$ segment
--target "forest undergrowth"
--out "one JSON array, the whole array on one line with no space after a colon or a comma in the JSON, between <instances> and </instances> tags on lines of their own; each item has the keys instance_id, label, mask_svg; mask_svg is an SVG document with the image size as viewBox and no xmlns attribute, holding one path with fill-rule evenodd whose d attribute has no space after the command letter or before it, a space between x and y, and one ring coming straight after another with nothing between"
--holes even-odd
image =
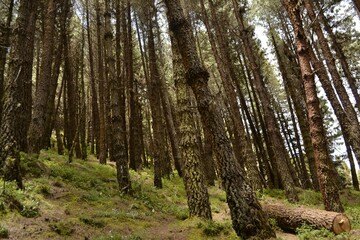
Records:
<instances>
[{"instance_id":1,"label":"forest undergrowth","mask_svg":"<svg viewBox=\"0 0 360 240\"><path fill-rule=\"evenodd\" d=\"M42 151L38 160L22 154L22 169L25 174L25 190L18 190L15 183L0 181L0 238L17 239L92 239L96 240L119 239L181 239L238 239L231 226L231 221L225 194L218 185L209 188L210 199L213 216L213 222L205 221L198 218L189 218L186 201L186 194L182 180L175 174L169 178L163 180L163 189L157 189L153 187L153 175L151 169L144 169L139 172L130 171L133 192L129 195L123 195L118 191L115 164L100 165L93 156L86 161L76 160L69 164L66 156L61 156L52 150ZM297 235L287 235L278 228L275 221L270 219L271 224L276 231L279 239L359 239L358 230L360 226L360 193L352 190L342 190L342 202L351 221L353 231L349 234L335 235L327 230L315 230L308 226L303 226L297 230ZM282 190L265 190L256 194L262 203L280 203L289 205ZM321 194L308 190L301 190L299 205L305 205L310 208L322 208Z\"/></svg>"}]
</instances>

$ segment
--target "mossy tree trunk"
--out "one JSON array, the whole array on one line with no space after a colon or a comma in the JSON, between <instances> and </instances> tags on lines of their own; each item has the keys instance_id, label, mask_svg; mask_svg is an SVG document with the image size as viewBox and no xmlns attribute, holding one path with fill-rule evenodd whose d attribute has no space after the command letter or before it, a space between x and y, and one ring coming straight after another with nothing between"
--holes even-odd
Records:
<instances>
[{"instance_id":1,"label":"mossy tree trunk","mask_svg":"<svg viewBox=\"0 0 360 240\"><path fill-rule=\"evenodd\" d=\"M191 88L195 96L197 103L197 107L201 115L202 123L210 129L213 141L213 148L217 161L217 166L222 183L227 195L227 201L230 209L234 229L239 236L245 239L265 239L276 236L270 227L258 201L250 186L246 181L235 158L231 144L226 134L225 127L218 108L208 87L208 81L209 75L206 69L202 65L198 57L195 46L195 41L190 24L186 19L178 0L165 0L170 31L173 33L178 45L186 73L186 79L187 83Z\"/></svg>"}]
</instances>

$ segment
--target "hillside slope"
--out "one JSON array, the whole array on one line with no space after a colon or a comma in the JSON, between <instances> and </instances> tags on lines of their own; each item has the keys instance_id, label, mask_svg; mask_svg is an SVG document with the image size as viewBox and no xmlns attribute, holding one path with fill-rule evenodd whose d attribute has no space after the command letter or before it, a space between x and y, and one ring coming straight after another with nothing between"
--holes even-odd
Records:
<instances>
[{"instance_id":1,"label":"hillside slope","mask_svg":"<svg viewBox=\"0 0 360 240\"><path fill-rule=\"evenodd\" d=\"M153 187L153 177L150 169L145 169L139 173L131 172L133 193L129 195L121 195L117 188L115 164L101 165L93 157L87 161L77 160L68 164L65 156L60 156L51 150L43 151L38 160L31 159L23 155L22 167L27 173L25 179L25 191L17 190L14 183L1 183L0 192L0 236L15 239L91 239L99 240L116 239L238 239L231 227L231 222L224 192L218 187L209 187L214 222L208 222L195 218L188 218L185 190L181 179L175 175L168 179L164 179L164 189L157 189ZM358 228L360 224L360 195L346 190L343 194L348 215L352 218L353 228ZM321 208L320 194L305 190L301 195L301 203L312 207ZM300 230L298 237L302 239L311 239L311 236L320 236L324 235L324 239L336 238L330 233L320 229L320 233L305 227ZM287 204L281 191L266 191L258 197L264 202L281 202ZM295 235L287 235L278 231L278 239L296 239Z\"/></svg>"}]
</instances>

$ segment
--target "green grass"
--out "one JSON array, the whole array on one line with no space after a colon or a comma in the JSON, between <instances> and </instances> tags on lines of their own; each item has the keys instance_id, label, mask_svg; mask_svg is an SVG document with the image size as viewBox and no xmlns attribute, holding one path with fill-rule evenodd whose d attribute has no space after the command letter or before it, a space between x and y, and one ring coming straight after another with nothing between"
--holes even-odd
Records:
<instances>
[{"instance_id":1,"label":"green grass","mask_svg":"<svg viewBox=\"0 0 360 240\"><path fill-rule=\"evenodd\" d=\"M153 175L151 169L144 169L138 172L130 171L133 192L130 196L119 193L116 178L116 169L109 165L101 165L90 155L88 162L76 159L70 164L66 156L60 156L53 150L42 151L38 159L22 153L22 169L25 180L25 190L19 190L14 182L7 182L4 189L4 184L0 179L0 234L6 234L11 237L15 228L21 231L29 231L29 235L39 239L63 238L68 239L84 239L85 235L97 240L116 239L124 240L158 238L160 233L168 232L167 239L179 234L185 239L239 239L232 228L224 191L219 186L209 187L210 200L214 221L206 221L193 217L189 217L186 195L183 180L175 174L168 179L163 179L163 189L156 189L153 185ZM350 217L353 228L360 228L360 193L352 191L342 193L342 200L346 210L346 214ZM301 190L300 195L300 204L315 208L322 206L320 194L309 190ZM316 236L332 239L340 239L325 230L316 230L306 227L298 228L298 235L300 239L311 239ZM283 190L265 189L257 194L260 200L269 201L277 201L288 204ZM31 225L39 227L21 229L14 225L25 226ZM276 221L270 220L273 228L277 231Z\"/></svg>"}]
</instances>

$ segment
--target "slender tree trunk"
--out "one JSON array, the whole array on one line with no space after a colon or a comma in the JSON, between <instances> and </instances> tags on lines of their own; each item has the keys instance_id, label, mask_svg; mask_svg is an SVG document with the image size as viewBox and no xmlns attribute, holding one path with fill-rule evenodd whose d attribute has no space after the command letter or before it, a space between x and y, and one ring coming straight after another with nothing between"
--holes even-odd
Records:
<instances>
[{"instance_id":1,"label":"slender tree trunk","mask_svg":"<svg viewBox=\"0 0 360 240\"><path fill-rule=\"evenodd\" d=\"M338 191L336 184L336 171L331 161L327 144L325 130L323 124L323 119L317 94L314 78L314 74L310 64L311 60L309 49L310 47L307 42L307 39L302 24L302 20L300 14L300 10L297 4L298 1L281 0L288 13L293 26L296 39L296 46L304 87L306 99L306 107L307 109L311 136L314 149L314 154L318 173L320 188L323 198L325 209L329 211L343 212L344 210L341 204Z\"/></svg>"},{"instance_id":2,"label":"slender tree trunk","mask_svg":"<svg viewBox=\"0 0 360 240\"><path fill-rule=\"evenodd\" d=\"M356 171L356 169L353 156L351 147L348 143L346 139L343 140L345 140L345 144L348 157L349 161L351 174L352 180L352 184L354 188L354 190L359 191L359 183Z\"/></svg>"},{"instance_id":3,"label":"slender tree trunk","mask_svg":"<svg viewBox=\"0 0 360 240\"><path fill-rule=\"evenodd\" d=\"M138 97L137 81L134 77L133 60L133 50L132 46L133 46L131 21L130 6L128 1L128 5L125 9L126 18L124 17L124 26L128 30L124 37L126 42L126 46L124 50L126 55L125 59L131 59L131 61L125 62L126 71L127 77L127 83L129 94L129 100L128 98L129 106L129 150L130 168L137 170L142 167L142 144L141 142L143 137L142 134L141 109ZM142 61L144 61L143 52L141 44L140 43ZM139 38L139 44L142 39ZM147 76L144 78L148 79Z\"/></svg>"},{"instance_id":4,"label":"slender tree trunk","mask_svg":"<svg viewBox=\"0 0 360 240\"><path fill-rule=\"evenodd\" d=\"M161 177L162 177L166 159L166 138L165 133L163 127L163 119L161 99L160 90L160 74L158 69L155 48L154 36L153 31L152 16L155 10L151 9L150 11L151 13L148 19L148 40L149 62L149 66L150 74L149 83L148 87L150 104L152 116L152 122L154 141L154 169L155 173L154 180L154 185L159 188L162 188L162 184ZM150 8L154 8L151 5Z\"/></svg>"},{"instance_id":5,"label":"slender tree trunk","mask_svg":"<svg viewBox=\"0 0 360 240\"><path fill-rule=\"evenodd\" d=\"M72 57L71 45L70 36L68 29L64 35L65 39L64 40L64 78L66 82L66 88L68 119L68 131L66 136L67 140L67 145L66 145L69 150L73 148L73 144L78 145L78 137L76 133L78 128L78 122L77 115L78 103L76 95L77 91L76 92L77 79L74 73L73 65L75 65L75 61ZM65 11L70 11L70 5L68 7ZM67 0L67 5L71 3Z\"/></svg>"},{"instance_id":6,"label":"slender tree trunk","mask_svg":"<svg viewBox=\"0 0 360 240\"><path fill-rule=\"evenodd\" d=\"M193 91L197 101L199 113L201 113L202 123L210 129L213 141L213 146L217 161L218 170L221 177L222 183L227 195L227 200L231 213L234 229L239 236L245 239L251 238L266 239L271 237L275 237L275 234L268 224L266 218L254 193L241 172L235 158L233 150L226 134L224 125L218 108L208 87L208 81L209 75L206 69L202 65L196 52L194 36L192 34L191 25L186 19L182 9L178 1L174 0L165 0L170 31L173 33L178 45L186 73L186 77L187 83Z\"/></svg>"},{"instance_id":7,"label":"slender tree trunk","mask_svg":"<svg viewBox=\"0 0 360 240\"><path fill-rule=\"evenodd\" d=\"M91 93L91 102L92 112L91 110L92 116L92 134L96 144L96 154L99 158L100 148L100 140L99 142L100 135L99 122L100 120L99 115L98 98L96 84L96 79L94 71L94 62L93 51L91 33L89 6L88 0L86 0L86 11L87 33L87 39L88 43L90 75Z\"/></svg>"},{"instance_id":8,"label":"slender tree trunk","mask_svg":"<svg viewBox=\"0 0 360 240\"><path fill-rule=\"evenodd\" d=\"M300 94L295 94L295 89L291 89L290 83L292 80L289 76L283 56L281 54L277 43L272 29L270 29L271 37L272 42L278 62L280 71L281 72L285 87L285 90L287 94L287 100L290 110L290 112L295 132L295 136L297 143L297 147L299 154L301 165L301 172L302 182L305 188L310 188L311 184L309 176L306 168L303 154L300 141L300 137L297 131L296 123L293 109L292 104L294 104L295 109L298 119L306 117L306 113L302 111L299 105L303 102L301 96L296 100L291 101L291 98L295 98ZM305 150L310 147L312 149L307 150L307 158L311 158L311 152L313 157L313 150L312 145L305 145ZM301 126L299 128L305 128L309 130L307 123L307 127ZM306 132L308 136L310 132ZM301 102L294 102L299 100ZM299 123L299 125L301 124L303 123ZM303 139L305 138L303 135ZM305 130L301 131L304 132ZM314 183L314 178L313 181Z\"/></svg>"},{"instance_id":9,"label":"slender tree trunk","mask_svg":"<svg viewBox=\"0 0 360 240\"><path fill-rule=\"evenodd\" d=\"M97 68L98 73L99 95L99 160L100 164L106 164L107 155L106 134L106 124L105 103L105 97L104 99L105 91L105 79L104 74L102 46L101 35L101 27L102 23L101 22L100 11L101 11L100 7L99 0L96 0L96 7L97 39L97 49L98 70Z\"/></svg>"},{"instance_id":10,"label":"slender tree trunk","mask_svg":"<svg viewBox=\"0 0 360 240\"><path fill-rule=\"evenodd\" d=\"M3 25L0 21L0 34L1 32L0 39L0 90L0 117L2 114L3 100L4 90L5 68L8 50L10 46L11 24L13 16L14 0L9 0L9 4L8 11L6 19L6 21Z\"/></svg>"},{"instance_id":11,"label":"slender tree trunk","mask_svg":"<svg viewBox=\"0 0 360 240\"><path fill-rule=\"evenodd\" d=\"M80 80L80 91L79 112L79 129L80 127L79 133L80 143L79 141L81 148L81 159L86 161L87 157L87 143L86 139L87 119L87 107L86 100L87 98L85 88L85 66L84 62L85 56L85 28L82 28L81 48L80 69L80 75L81 73ZM84 15L83 17L83 21L85 19Z\"/></svg>"},{"instance_id":12,"label":"slender tree trunk","mask_svg":"<svg viewBox=\"0 0 360 240\"><path fill-rule=\"evenodd\" d=\"M307 13L313 24L312 25L315 32L319 40L319 44L320 46L329 71L332 77L333 83L338 96L349 120L349 127L351 136L354 132L359 133L355 136L352 137L357 140L360 133L360 127L356 112L351 102L348 94L342 82L342 79L339 73L336 65L334 56L333 55L325 37L322 30L313 6L312 2L308 0L304 0L304 4L307 10ZM354 146L354 148L360 147L360 142L358 141L355 144L353 140L351 143L359 146ZM360 159L360 155L358 155L357 158Z\"/></svg>"},{"instance_id":13,"label":"slender tree trunk","mask_svg":"<svg viewBox=\"0 0 360 240\"><path fill-rule=\"evenodd\" d=\"M105 0L105 31L104 35L105 53L105 59L107 71L107 76L108 82L111 87L111 98L112 126L113 132L111 141L113 145L112 160L116 162L117 176L120 191L126 193L131 192L131 185L129 172L128 167L128 156L126 150L126 146L125 129L123 128L124 124L122 121L121 111L120 90L119 92L120 84L119 80L116 75L115 59L113 55L113 47L112 43L113 37L111 26L111 7L110 0Z\"/></svg>"},{"instance_id":14,"label":"slender tree trunk","mask_svg":"<svg viewBox=\"0 0 360 240\"><path fill-rule=\"evenodd\" d=\"M360 97L358 91L358 89L355 78L351 72L348 62L341 45L339 43L329 23L324 14L323 10L319 8L319 3L315 2L318 7L319 11L319 18L321 21L323 25L325 30L330 38L331 38L333 51L334 49L339 60L343 71L348 83L356 102L355 106L356 106L359 111L360 111ZM354 0L357 1L359 5L360 4L360 0Z\"/></svg>"},{"instance_id":15,"label":"slender tree trunk","mask_svg":"<svg viewBox=\"0 0 360 240\"><path fill-rule=\"evenodd\" d=\"M54 43L55 21L56 12L54 0L47 0L47 10L45 18L44 31L43 51L42 53L41 62L40 77L38 82L35 96L33 109L33 113L28 133L28 152L32 154L39 154L41 149L43 148L43 138L45 134L45 115L46 107L48 100L48 96L50 88L51 81L48 80L51 79L52 62L53 56Z\"/></svg>"},{"instance_id":16,"label":"slender tree trunk","mask_svg":"<svg viewBox=\"0 0 360 240\"><path fill-rule=\"evenodd\" d=\"M254 77L254 83L256 92L258 95L261 102L261 108L263 112L266 128L270 141L270 156L273 156L273 160L274 166L278 172L286 195L290 202L294 202L298 201L298 197L295 188L296 185L292 176L289 155L286 149L273 111L271 105L271 98L268 91L265 87L264 79L261 72L261 69L253 48L253 42L251 34L245 24L241 11L239 10L239 6L237 0L233 0L234 11L236 16L239 28L244 45L246 56L250 63L249 64Z\"/></svg>"},{"instance_id":17,"label":"slender tree trunk","mask_svg":"<svg viewBox=\"0 0 360 240\"><path fill-rule=\"evenodd\" d=\"M238 150L234 152L242 167L246 166L248 179L250 180L252 187L257 190L262 188L258 170L256 164L256 160L254 152L252 150L251 142L249 142L246 136L245 129L239 109L237 98L237 94L235 91L233 82L237 81L230 58L228 46L228 41L222 28L219 25L219 21L212 2L209 0L212 19L212 23L215 30L215 36L212 34L209 19L205 7L203 0L201 4L204 17L204 21L206 26L210 41L220 73L222 79L225 92L228 97L227 101L229 106L229 111L232 122L234 126L234 148Z\"/></svg>"}]
</instances>

